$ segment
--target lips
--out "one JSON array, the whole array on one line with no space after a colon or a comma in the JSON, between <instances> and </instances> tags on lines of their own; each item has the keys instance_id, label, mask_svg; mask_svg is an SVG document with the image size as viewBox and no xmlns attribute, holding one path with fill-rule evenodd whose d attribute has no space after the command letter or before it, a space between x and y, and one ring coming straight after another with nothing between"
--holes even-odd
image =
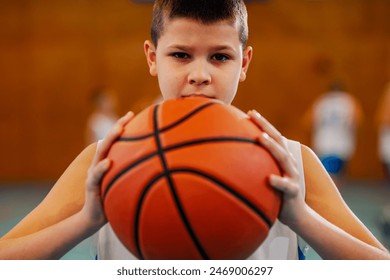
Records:
<instances>
[{"instance_id":1,"label":"lips","mask_svg":"<svg viewBox=\"0 0 390 280\"><path fill-rule=\"evenodd\" d=\"M215 97L206 95L207 94L198 93L194 93L192 94L186 95L182 95L182 98L200 97L204 98L215 99Z\"/></svg>"}]
</instances>

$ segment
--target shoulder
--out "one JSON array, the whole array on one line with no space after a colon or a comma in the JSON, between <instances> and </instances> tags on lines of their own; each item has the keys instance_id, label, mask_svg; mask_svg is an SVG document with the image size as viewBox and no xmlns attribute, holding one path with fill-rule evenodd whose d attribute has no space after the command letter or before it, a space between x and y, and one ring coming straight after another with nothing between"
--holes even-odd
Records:
<instances>
[{"instance_id":1,"label":"shoulder","mask_svg":"<svg viewBox=\"0 0 390 280\"><path fill-rule=\"evenodd\" d=\"M303 144L300 143L300 144L302 155L303 158L312 159L314 158L312 157L317 157L313 150L307 146Z\"/></svg>"},{"instance_id":2,"label":"shoulder","mask_svg":"<svg viewBox=\"0 0 390 280\"><path fill-rule=\"evenodd\" d=\"M78 164L87 163L89 167L89 165L91 162L96 152L98 144L98 142L93 142L95 143L90 144L83 149L70 165L71 166L74 164Z\"/></svg>"},{"instance_id":3,"label":"shoulder","mask_svg":"<svg viewBox=\"0 0 390 280\"><path fill-rule=\"evenodd\" d=\"M305 176L306 184L313 185L319 184L317 182L323 180L327 182L329 181L327 180L331 180L327 172L319 159L312 149L307 146L303 144L301 144L301 152L304 172Z\"/></svg>"}]
</instances>

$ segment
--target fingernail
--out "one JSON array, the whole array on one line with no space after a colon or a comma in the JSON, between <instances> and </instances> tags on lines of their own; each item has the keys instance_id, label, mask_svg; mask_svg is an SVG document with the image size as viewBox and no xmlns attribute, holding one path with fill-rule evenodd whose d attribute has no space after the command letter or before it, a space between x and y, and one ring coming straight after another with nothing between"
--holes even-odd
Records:
<instances>
[{"instance_id":1,"label":"fingernail","mask_svg":"<svg viewBox=\"0 0 390 280\"><path fill-rule=\"evenodd\" d=\"M258 111L254 110L253 109L253 113L257 118L261 118L262 116L261 115Z\"/></svg>"},{"instance_id":2,"label":"fingernail","mask_svg":"<svg viewBox=\"0 0 390 280\"><path fill-rule=\"evenodd\" d=\"M267 142L270 138L270 136L265 132L263 132L262 135L263 139L267 140Z\"/></svg>"}]
</instances>

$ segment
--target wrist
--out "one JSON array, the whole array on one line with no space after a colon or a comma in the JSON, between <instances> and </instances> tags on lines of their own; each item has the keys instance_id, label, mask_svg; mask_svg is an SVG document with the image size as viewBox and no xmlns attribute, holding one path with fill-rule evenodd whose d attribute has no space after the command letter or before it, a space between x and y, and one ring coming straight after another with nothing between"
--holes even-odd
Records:
<instances>
[{"instance_id":1,"label":"wrist","mask_svg":"<svg viewBox=\"0 0 390 280\"><path fill-rule=\"evenodd\" d=\"M84 206L79 213L77 213L80 225L85 233L85 234L89 236L93 234L98 231L101 227L105 225L107 221L103 214L103 216L102 217L90 215Z\"/></svg>"},{"instance_id":2,"label":"wrist","mask_svg":"<svg viewBox=\"0 0 390 280\"><path fill-rule=\"evenodd\" d=\"M313 216L314 211L306 204L304 204L302 208L299 212L299 214L295 220L289 222L288 226L295 232L299 235L301 235L304 230L309 226L314 217Z\"/></svg>"}]
</instances>

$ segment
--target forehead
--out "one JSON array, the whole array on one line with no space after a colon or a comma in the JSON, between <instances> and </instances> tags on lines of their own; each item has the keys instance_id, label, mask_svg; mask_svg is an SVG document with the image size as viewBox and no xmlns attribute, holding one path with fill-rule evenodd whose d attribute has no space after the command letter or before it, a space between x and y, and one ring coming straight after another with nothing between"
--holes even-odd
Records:
<instances>
[{"instance_id":1,"label":"forehead","mask_svg":"<svg viewBox=\"0 0 390 280\"><path fill-rule=\"evenodd\" d=\"M159 45L162 43L168 44L185 43L203 42L204 43L226 44L231 45L241 45L239 38L239 25L237 20L233 22L228 20L219 21L205 24L197 20L185 18L175 18L173 19L166 19L164 22L164 30L159 39Z\"/></svg>"}]
</instances>

